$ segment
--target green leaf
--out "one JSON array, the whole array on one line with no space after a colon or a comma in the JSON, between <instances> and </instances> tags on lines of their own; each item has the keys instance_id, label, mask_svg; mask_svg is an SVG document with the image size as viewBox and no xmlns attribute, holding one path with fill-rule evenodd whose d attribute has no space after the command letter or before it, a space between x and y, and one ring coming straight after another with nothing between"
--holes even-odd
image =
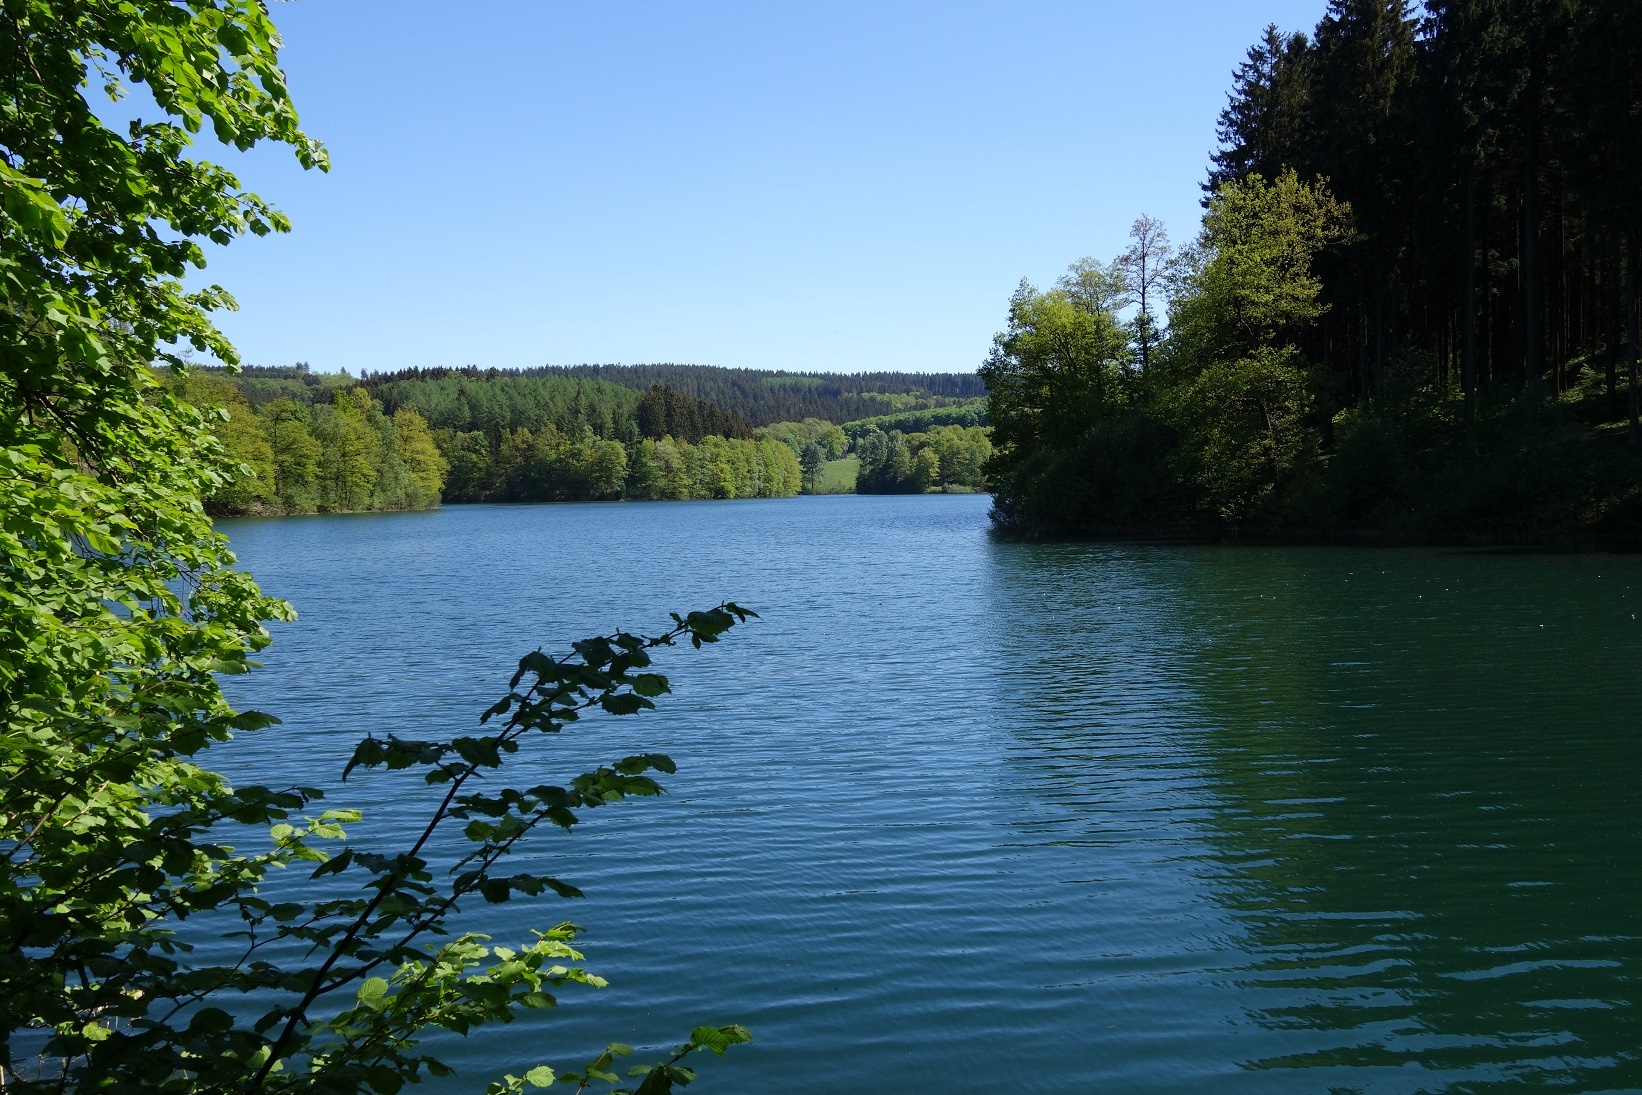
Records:
<instances>
[{"instance_id":1,"label":"green leaf","mask_svg":"<svg viewBox=\"0 0 1642 1095\"><path fill-rule=\"evenodd\" d=\"M337 855L328 859L315 869L310 876L311 879L317 879L325 875L340 873L349 866L353 859L354 852L352 848L345 848Z\"/></svg>"},{"instance_id":2,"label":"green leaf","mask_svg":"<svg viewBox=\"0 0 1642 1095\"><path fill-rule=\"evenodd\" d=\"M645 673L634 677L632 685L633 691L639 695L652 698L670 692L669 681L664 675Z\"/></svg>"},{"instance_id":3,"label":"green leaf","mask_svg":"<svg viewBox=\"0 0 1642 1095\"><path fill-rule=\"evenodd\" d=\"M607 694L601 698L600 703L604 710L614 715L629 715L643 709L653 709L654 705L650 700L630 693Z\"/></svg>"},{"instance_id":4,"label":"green leaf","mask_svg":"<svg viewBox=\"0 0 1642 1095\"><path fill-rule=\"evenodd\" d=\"M452 748L467 762L477 766L494 768L499 766L501 762L498 750L497 739L493 737L479 738L464 737L455 739L451 742Z\"/></svg>"},{"instance_id":5,"label":"green leaf","mask_svg":"<svg viewBox=\"0 0 1642 1095\"><path fill-rule=\"evenodd\" d=\"M665 1066L652 1069L646 1074L644 1079L634 1091L634 1095L670 1095L673 1089L671 1070Z\"/></svg>"},{"instance_id":6,"label":"green leaf","mask_svg":"<svg viewBox=\"0 0 1642 1095\"><path fill-rule=\"evenodd\" d=\"M718 1028L703 1026L696 1027L692 1032L690 1038L692 1044L709 1050L721 1058L731 1045L751 1042L751 1033L745 1028L737 1024Z\"/></svg>"},{"instance_id":7,"label":"green leaf","mask_svg":"<svg viewBox=\"0 0 1642 1095\"><path fill-rule=\"evenodd\" d=\"M369 977L361 984L358 990L358 999L361 1005L379 1011L385 1004L385 997L389 988L389 982L383 977Z\"/></svg>"},{"instance_id":8,"label":"green leaf","mask_svg":"<svg viewBox=\"0 0 1642 1095\"><path fill-rule=\"evenodd\" d=\"M60 250L68 240L69 223L63 210L47 191L43 181L17 170L0 159L0 206L26 233L53 250Z\"/></svg>"}]
</instances>

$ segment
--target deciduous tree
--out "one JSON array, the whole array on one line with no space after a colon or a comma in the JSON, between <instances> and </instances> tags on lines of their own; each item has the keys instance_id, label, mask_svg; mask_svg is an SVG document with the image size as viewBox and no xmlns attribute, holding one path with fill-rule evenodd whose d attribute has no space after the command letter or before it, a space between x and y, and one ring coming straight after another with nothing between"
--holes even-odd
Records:
<instances>
[{"instance_id":1,"label":"deciduous tree","mask_svg":"<svg viewBox=\"0 0 1642 1095\"><path fill-rule=\"evenodd\" d=\"M351 845L341 831L352 811L303 812L320 796L314 789L234 786L205 766L212 745L271 726L272 717L230 709L216 675L246 671L268 639L263 623L292 615L239 570L200 502L243 476L229 417L193 405L158 379L156 365L186 379L188 350L238 361L209 314L233 303L220 287L187 288L182 276L205 263L202 243L287 229L285 220L191 146L202 130L240 150L268 140L290 146L305 167L324 167L324 151L301 131L276 58L280 39L259 0L6 0L0 10L0 510L0 1050L6 1091L391 1092L442 1067L418 1042L434 1026L463 1031L550 1003L555 984L597 981L575 964L572 927L561 924L510 950L458 932L427 950L462 902L574 889L554 878L501 872L501 858L541 824L573 824L575 811L659 789L646 773L672 767L658 754L629 757L556 785L504 788L494 776L525 734L557 731L590 707L621 715L649 707L668 685L645 667L657 645L713 642L746 614L732 605L683 617L651 641L624 634L589 639L564 658L530 654L479 732L426 741L369 737L348 767L418 768L443 793L425 830L398 850ZM743 1029L702 1026L637 1084L648 1095L690 1080L685 1055L747 1040ZM308 864L315 885L337 887L314 903L275 901L258 891L269 869ZM435 882L427 842L459 825L468 850L457 873ZM138 85L151 100L145 120L111 128L106 103ZM377 437L369 395L325 410L332 423ZM554 1079L548 1066L530 1060L488 1089L510 1093ZM604 1084L624 1046L561 1073L574 1083ZM309 458L297 434L293 444L254 457L299 478ZM225 964L199 958L193 945L228 928L241 951Z\"/></svg>"}]
</instances>

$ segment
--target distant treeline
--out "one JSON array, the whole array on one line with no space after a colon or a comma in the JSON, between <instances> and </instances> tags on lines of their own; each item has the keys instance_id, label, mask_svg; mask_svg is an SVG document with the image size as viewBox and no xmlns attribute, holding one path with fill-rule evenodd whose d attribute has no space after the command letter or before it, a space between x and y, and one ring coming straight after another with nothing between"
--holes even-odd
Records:
<instances>
[{"instance_id":1,"label":"distant treeline","mask_svg":"<svg viewBox=\"0 0 1642 1095\"><path fill-rule=\"evenodd\" d=\"M873 429L909 433L925 431L940 426L982 427L989 425L986 400L978 398L948 406L876 416L844 423L843 428L846 435L853 439Z\"/></svg>"},{"instance_id":2,"label":"distant treeline","mask_svg":"<svg viewBox=\"0 0 1642 1095\"><path fill-rule=\"evenodd\" d=\"M285 398L301 403L331 402L337 392L354 386L359 382L347 373L333 374L313 373L304 362L289 366L244 366L230 377L220 368L198 367L194 371L231 379L234 386L252 407L259 407L276 399Z\"/></svg>"},{"instance_id":3,"label":"distant treeline","mask_svg":"<svg viewBox=\"0 0 1642 1095\"><path fill-rule=\"evenodd\" d=\"M853 437L852 448L860 463L855 490L864 494L925 493L931 492L970 493L987 490L986 465L993 455L988 428L945 424L922 432L884 431L871 426Z\"/></svg>"},{"instance_id":4,"label":"distant treeline","mask_svg":"<svg viewBox=\"0 0 1642 1095\"><path fill-rule=\"evenodd\" d=\"M396 382L441 380L455 376L484 381L558 378L605 383L641 393L659 384L712 405L756 427L811 418L839 423L898 412L943 406L984 396L987 391L977 374L906 373L812 374L693 365L656 364L553 366L522 370L414 369L368 374L362 381L374 390Z\"/></svg>"},{"instance_id":5,"label":"distant treeline","mask_svg":"<svg viewBox=\"0 0 1642 1095\"><path fill-rule=\"evenodd\" d=\"M275 398L254 409L240 388L239 379L197 368L185 376L167 377L168 388L185 403L215 412L219 420L214 432L242 473L204 491L206 508L216 514L271 514L420 509L439 502L447 464L423 416L406 407L389 414L361 388L340 390L329 402Z\"/></svg>"},{"instance_id":6,"label":"distant treeline","mask_svg":"<svg viewBox=\"0 0 1642 1095\"><path fill-rule=\"evenodd\" d=\"M669 386L659 383L651 386L640 399L635 416L638 430L645 437L656 440L669 436L694 442L704 437L714 435L747 440L753 436L753 428L744 419L709 402L684 394Z\"/></svg>"},{"instance_id":7,"label":"distant treeline","mask_svg":"<svg viewBox=\"0 0 1642 1095\"><path fill-rule=\"evenodd\" d=\"M507 432L493 450L485 433L438 431L435 435L451 464L444 500L452 502L507 501L534 502L557 501L729 499L759 497L788 497L800 493L803 478L797 456L789 446L771 438L739 439L708 435L693 443L669 437L625 443L614 439L600 439L589 433L566 435L549 425L536 433L524 428Z\"/></svg>"},{"instance_id":8,"label":"distant treeline","mask_svg":"<svg viewBox=\"0 0 1642 1095\"><path fill-rule=\"evenodd\" d=\"M403 408L416 409L435 430L484 434L494 450L505 434L523 429L538 432L550 427L564 435L576 436L588 432L601 439L635 442L641 437L636 416L642 393L617 385L595 380L510 374L482 375L427 371L425 376L375 374L359 383L390 412Z\"/></svg>"},{"instance_id":9,"label":"distant treeline","mask_svg":"<svg viewBox=\"0 0 1642 1095\"><path fill-rule=\"evenodd\" d=\"M561 376L433 374L420 378L354 380L293 367L236 373L201 368L172 383L188 402L224 411L218 435L247 473L213 491L209 504L218 513L291 513L426 507L439 502L786 497L805 486L800 461L804 437L755 430L733 414L660 385L643 394L608 382Z\"/></svg>"},{"instance_id":10,"label":"distant treeline","mask_svg":"<svg viewBox=\"0 0 1642 1095\"><path fill-rule=\"evenodd\" d=\"M360 377L315 374L300 366L250 369L230 375L218 370L196 369L188 381L218 406L233 406L223 437L294 431L293 420L314 435L345 406L382 423L409 423L438 458L437 485L409 500L386 494L382 499L315 489L285 472L269 478L256 474L221 491L213 503L220 512L303 512L455 502L778 497L815 490L827 465L854 453L860 458L859 490L870 493L985 490L982 466L991 451L982 399L926 395L944 404L839 423L813 416L755 427L741 416L661 382L641 391L605 379L556 371L411 370ZM914 398L908 394L862 396L875 410ZM327 457L327 468L347 460Z\"/></svg>"}]
</instances>

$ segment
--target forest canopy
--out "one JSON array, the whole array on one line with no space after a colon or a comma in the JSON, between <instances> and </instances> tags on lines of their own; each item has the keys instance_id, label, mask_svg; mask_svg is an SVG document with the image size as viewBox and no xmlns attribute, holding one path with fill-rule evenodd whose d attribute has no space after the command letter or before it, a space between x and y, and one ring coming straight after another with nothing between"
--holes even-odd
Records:
<instances>
[{"instance_id":1,"label":"forest canopy","mask_svg":"<svg viewBox=\"0 0 1642 1095\"><path fill-rule=\"evenodd\" d=\"M318 374L299 366L246 368L238 372L197 368L170 383L183 399L218 418L214 431L239 470L207 496L213 513L264 514L422 508L444 502L505 502L722 499L788 496L817 491L828 463L840 467L868 432L894 437L882 458L893 463L896 450L924 447L926 431L959 425L970 455L951 457L938 476L868 477L861 490L982 490L986 455L984 399L933 396L925 389L905 390L908 374L878 374L850 399L816 399L836 414L849 405L916 408L842 423L816 416L755 426L739 415L659 381L642 390L598 378L559 371L411 370L356 378L343 374ZM937 388L978 388L978 378L934 377ZM728 392L738 371L717 369L723 382L697 386ZM828 383L841 390L859 379L833 376ZM715 372L696 366L697 380Z\"/></svg>"},{"instance_id":2,"label":"forest canopy","mask_svg":"<svg viewBox=\"0 0 1642 1095\"><path fill-rule=\"evenodd\" d=\"M412 369L366 375L363 382L373 387L399 381L436 379L459 375L470 379L573 380L597 382L642 392L659 385L708 404L757 426L814 418L840 423L870 416L948 405L985 396L985 387L974 373L906 373L902 372L804 373L697 365L652 364L553 366L522 370Z\"/></svg>"},{"instance_id":3,"label":"forest canopy","mask_svg":"<svg viewBox=\"0 0 1642 1095\"><path fill-rule=\"evenodd\" d=\"M1525 4L1496 0L1333 0L1312 34L1267 31L1235 75L1208 178L1202 231L1178 252L1155 220L1137 220L1131 249L1111 262L1083 259L1047 292L1022 284L982 374L990 386L998 518L1006 528L1075 531L1243 530L1315 535L1374 533L1425 538L1558 539L1642 535L1636 366L1638 241L1642 238L1642 7L1626 0Z\"/></svg>"}]
</instances>

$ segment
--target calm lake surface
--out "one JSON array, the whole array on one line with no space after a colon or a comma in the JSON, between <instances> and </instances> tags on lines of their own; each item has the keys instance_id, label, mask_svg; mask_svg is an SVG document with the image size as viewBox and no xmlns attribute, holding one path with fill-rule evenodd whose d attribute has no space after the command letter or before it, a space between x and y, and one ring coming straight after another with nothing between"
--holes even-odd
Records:
<instances>
[{"instance_id":1,"label":"calm lake surface","mask_svg":"<svg viewBox=\"0 0 1642 1095\"><path fill-rule=\"evenodd\" d=\"M609 1040L664 1047L701 1022L744 1022L757 1041L703 1067L697 1092L1493 1092L1540 1086L1580 1092L1642 1091L1642 742L1634 704L1642 637L1642 558L1347 549L1008 544L990 540L982 496L446 508L441 512L224 522L243 563L302 616L277 628L260 673L227 682L237 703L278 713L285 725L229 745L221 762L240 778L328 785L364 733L449 734L502 694L519 654L615 628L663 631L668 614L733 599L762 613L716 647L663 653L675 693L654 713L584 723L520 761L525 786L640 750L667 751L681 766L664 797L591 812L573 835L548 834L542 861L589 896L474 907L470 923L506 942L571 917L584 926L587 961L611 986L563 992L560 1008L442 1047L472 1092L505 1069L580 1063ZM371 839L406 831L426 805L416 781L396 772L352 780L331 797L367 809Z\"/></svg>"}]
</instances>

